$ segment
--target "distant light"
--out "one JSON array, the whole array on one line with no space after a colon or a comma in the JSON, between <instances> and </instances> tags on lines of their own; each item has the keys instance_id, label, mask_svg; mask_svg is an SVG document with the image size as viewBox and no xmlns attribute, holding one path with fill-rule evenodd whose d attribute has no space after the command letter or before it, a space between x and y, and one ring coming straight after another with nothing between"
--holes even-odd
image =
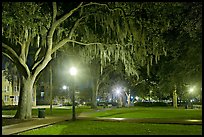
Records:
<instances>
[{"instance_id":1,"label":"distant light","mask_svg":"<svg viewBox=\"0 0 204 137\"><path fill-rule=\"evenodd\" d=\"M96 100L99 101L99 99Z\"/></svg>"},{"instance_id":2,"label":"distant light","mask_svg":"<svg viewBox=\"0 0 204 137\"><path fill-rule=\"evenodd\" d=\"M75 75L77 74L77 69L75 67L71 67L69 73L70 71L70 74L74 76Z\"/></svg>"},{"instance_id":3,"label":"distant light","mask_svg":"<svg viewBox=\"0 0 204 137\"><path fill-rule=\"evenodd\" d=\"M191 87L189 90L190 93L194 91L194 87Z\"/></svg>"},{"instance_id":4,"label":"distant light","mask_svg":"<svg viewBox=\"0 0 204 137\"><path fill-rule=\"evenodd\" d=\"M120 94L120 89L116 89L116 94L120 95L118 94Z\"/></svg>"},{"instance_id":5,"label":"distant light","mask_svg":"<svg viewBox=\"0 0 204 137\"><path fill-rule=\"evenodd\" d=\"M131 99L133 99L133 96L131 96Z\"/></svg>"},{"instance_id":6,"label":"distant light","mask_svg":"<svg viewBox=\"0 0 204 137\"><path fill-rule=\"evenodd\" d=\"M65 90L67 89L67 86L63 85L65 86L61 87Z\"/></svg>"},{"instance_id":7,"label":"distant light","mask_svg":"<svg viewBox=\"0 0 204 137\"><path fill-rule=\"evenodd\" d=\"M137 100L140 98L137 96L134 98Z\"/></svg>"}]
</instances>

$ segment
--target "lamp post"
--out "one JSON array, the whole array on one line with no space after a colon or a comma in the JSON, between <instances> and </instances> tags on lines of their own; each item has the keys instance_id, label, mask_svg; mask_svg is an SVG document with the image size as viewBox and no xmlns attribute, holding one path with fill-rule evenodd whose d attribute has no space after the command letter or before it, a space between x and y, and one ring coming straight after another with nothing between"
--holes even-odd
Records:
<instances>
[{"instance_id":1,"label":"lamp post","mask_svg":"<svg viewBox=\"0 0 204 137\"><path fill-rule=\"evenodd\" d=\"M75 67L71 67L69 71L71 76L73 76L73 84L72 97L72 120L76 120L75 109L75 76L77 73L77 69Z\"/></svg>"}]
</instances>

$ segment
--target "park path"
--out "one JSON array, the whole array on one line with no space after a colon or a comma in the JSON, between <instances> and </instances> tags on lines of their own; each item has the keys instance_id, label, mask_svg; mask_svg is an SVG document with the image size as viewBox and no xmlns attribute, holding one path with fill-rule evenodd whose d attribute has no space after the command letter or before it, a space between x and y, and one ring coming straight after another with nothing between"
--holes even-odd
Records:
<instances>
[{"instance_id":1,"label":"park path","mask_svg":"<svg viewBox=\"0 0 204 137\"><path fill-rule=\"evenodd\" d=\"M3 126L2 127L2 135L11 135L19 133L25 131L41 127L47 126L55 123L60 122L67 120L68 120L72 119L68 117L54 117L48 116L50 117L40 118L34 118L30 121L20 123L11 125Z\"/></svg>"}]
</instances>

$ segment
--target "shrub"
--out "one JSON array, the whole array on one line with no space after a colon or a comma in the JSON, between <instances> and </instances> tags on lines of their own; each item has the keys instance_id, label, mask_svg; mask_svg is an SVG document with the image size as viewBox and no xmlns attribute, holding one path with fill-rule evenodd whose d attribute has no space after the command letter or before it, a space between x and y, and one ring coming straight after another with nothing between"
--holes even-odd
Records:
<instances>
[{"instance_id":1,"label":"shrub","mask_svg":"<svg viewBox=\"0 0 204 137\"><path fill-rule=\"evenodd\" d=\"M133 104L135 105L133 106L143 106L147 107L158 106L169 106L167 103L163 102L137 102Z\"/></svg>"},{"instance_id":2,"label":"shrub","mask_svg":"<svg viewBox=\"0 0 204 137\"><path fill-rule=\"evenodd\" d=\"M2 110L17 110L17 107L19 106L15 105L4 105L6 106L2 106Z\"/></svg>"}]
</instances>

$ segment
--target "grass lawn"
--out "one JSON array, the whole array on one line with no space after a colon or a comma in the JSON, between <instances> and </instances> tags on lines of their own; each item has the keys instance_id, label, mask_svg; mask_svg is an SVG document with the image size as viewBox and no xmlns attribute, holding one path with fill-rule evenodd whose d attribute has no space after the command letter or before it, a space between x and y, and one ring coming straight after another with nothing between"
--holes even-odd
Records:
<instances>
[{"instance_id":1,"label":"grass lawn","mask_svg":"<svg viewBox=\"0 0 204 137\"><path fill-rule=\"evenodd\" d=\"M132 107L128 108L124 108L112 109L104 111L99 111L95 113L90 113L89 116L92 117L106 117L123 118L165 118L190 119L202 119L202 110L200 109L187 109L181 108L177 109L170 107Z\"/></svg>"},{"instance_id":2,"label":"grass lawn","mask_svg":"<svg viewBox=\"0 0 204 137\"><path fill-rule=\"evenodd\" d=\"M85 135L202 135L202 125L191 125L169 124L154 124L146 123L120 122L102 121L80 120L73 121L67 121L59 123L45 127L24 132L20 133L23 135L80 135L78 134ZM120 118L118 117L129 118L162 118L185 119L202 119L202 110L198 109L185 109L181 108L179 109L175 109L171 107L165 108L167 107L132 107L128 108L122 108L106 109L102 109L98 111L90 109L76 109L78 115L79 114L86 111L85 115L92 117L115 117ZM67 113L71 114L71 110L68 112L68 110L54 110L52 116L55 111L55 115L63 115L67 114Z\"/></svg>"},{"instance_id":3,"label":"grass lawn","mask_svg":"<svg viewBox=\"0 0 204 137\"><path fill-rule=\"evenodd\" d=\"M94 121L84 120L79 120L75 121L69 121L63 122L46 127L41 128L32 130L18 134L21 135L202 135L202 126L200 125L188 125L168 124L157 124L137 123L117 122Z\"/></svg>"},{"instance_id":4,"label":"grass lawn","mask_svg":"<svg viewBox=\"0 0 204 137\"><path fill-rule=\"evenodd\" d=\"M72 114L72 110L70 109L54 108L53 109L52 113L51 113L49 108L46 108L45 113L45 117L48 116L61 116L70 117ZM21 120L13 118L2 118L2 126L8 125L15 124L28 121L30 121L33 119L29 120ZM15 114L17 110L2 110L2 115L15 115ZM89 108L85 107L87 108L78 108L76 109L76 113L77 115L81 113L82 112L93 111L88 107ZM32 117L36 117L34 118L38 117L38 109L32 109Z\"/></svg>"}]
</instances>

